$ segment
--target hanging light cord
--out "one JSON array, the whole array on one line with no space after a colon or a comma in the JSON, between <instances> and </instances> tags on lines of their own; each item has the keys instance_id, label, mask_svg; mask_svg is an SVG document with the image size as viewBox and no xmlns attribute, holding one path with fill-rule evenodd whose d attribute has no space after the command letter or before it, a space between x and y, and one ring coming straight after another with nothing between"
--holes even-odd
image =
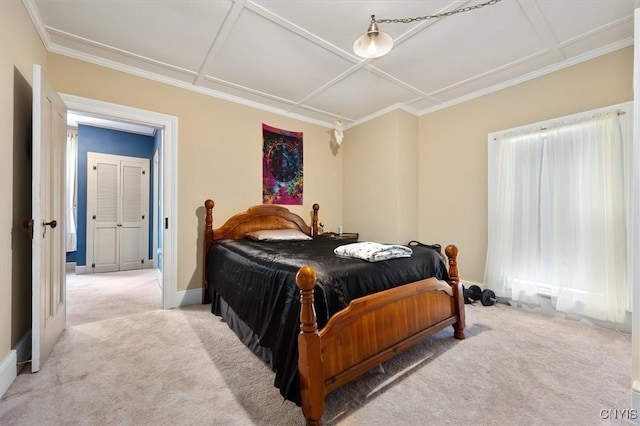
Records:
<instances>
[{"instance_id":1,"label":"hanging light cord","mask_svg":"<svg viewBox=\"0 0 640 426\"><path fill-rule=\"evenodd\" d=\"M375 15L372 15L372 22L379 23L409 23L417 21L421 21L431 19L436 19L446 17L465 12L482 8L482 7L495 4L502 0L491 0L484 3L480 3L473 6L469 6L461 8L446 12L440 13L433 15L429 15L412 18L379 19L375 19Z\"/></svg>"}]
</instances>

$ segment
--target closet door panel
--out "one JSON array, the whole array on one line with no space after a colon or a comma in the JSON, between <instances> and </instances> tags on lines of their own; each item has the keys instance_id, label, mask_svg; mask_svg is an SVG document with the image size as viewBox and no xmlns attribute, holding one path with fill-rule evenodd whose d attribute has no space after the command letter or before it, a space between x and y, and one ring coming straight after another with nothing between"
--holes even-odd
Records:
<instances>
[{"instance_id":1,"label":"closet door panel","mask_svg":"<svg viewBox=\"0 0 640 426\"><path fill-rule=\"evenodd\" d=\"M120 264L120 270L139 269L143 267L144 254L143 245L143 236L145 213L143 200L144 184L146 172L143 161L123 161L121 168L122 183L121 186L122 193L121 204L121 236L122 240Z\"/></svg>"},{"instance_id":2,"label":"closet door panel","mask_svg":"<svg viewBox=\"0 0 640 426\"><path fill-rule=\"evenodd\" d=\"M116 229L110 228L98 228L97 226L96 230L94 256L94 261L95 265L94 272L111 272L119 270L118 261L119 256L118 249L118 233Z\"/></svg>"},{"instance_id":3,"label":"closet door panel","mask_svg":"<svg viewBox=\"0 0 640 426\"><path fill-rule=\"evenodd\" d=\"M95 272L110 272L119 270L119 259L118 214L119 182L120 178L119 164L101 159L94 163L96 208L92 218L94 225L94 256L93 263Z\"/></svg>"},{"instance_id":4,"label":"closet door panel","mask_svg":"<svg viewBox=\"0 0 640 426\"><path fill-rule=\"evenodd\" d=\"M141 269L144 265L141 258L141 253L142 249L141 245L140 230L136 228L123 228L121 230L122 241L126 241L126 244L122 244L120 252L120 270L124 270Z\"/></svg>"}]
</instances>

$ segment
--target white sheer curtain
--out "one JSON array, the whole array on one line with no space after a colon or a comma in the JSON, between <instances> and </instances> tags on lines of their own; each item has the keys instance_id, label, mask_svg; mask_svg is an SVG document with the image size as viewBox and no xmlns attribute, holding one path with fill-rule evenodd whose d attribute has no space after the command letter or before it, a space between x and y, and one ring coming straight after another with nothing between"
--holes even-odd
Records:
<instances>
[{"instance_id":1,"label":"white sheer curtain","mask_svg":"<svg viewBox=\"0 0 640 426\"><path fill-rule=\"evenodd\" d=\"M540 294L551 297L553 305L560 311L580 314L594 319L623 323L628 305L629 285L626 271L627 247L626 189L629 183L625 181L625 166L623 162L624 143L617 111L568 122L558 123L543 130L532 129L503 135L495 140L495 172L489 208L489 233L485 283L500 296L523 302L536 302Z\"/></svg>"},{"instance_id":2,"label":"white sheer curtain","mask_svg":"<svg viewBox=\"0 0 640 426\"><path fill-rule=\"evenodd\" d=\"M77 250L76 210L77 197L76 192L77 182L77 157L78 135L77 130L70 130L67 133L66 156L66 181L65 214L65 244L66 252L73 252Z\"/></svg>"},{"instance_id":3,"label":"white sheer curtain","mask_svg":"<svg viewBox=\"0 0 640 426\"><path fill-rule=\"evenodd\" d=\"M570 125L558 126L549 129L547 147L549 172L553 246L552 296L559 311L579 313L595 319L623 322L627 298L626 263L626 225L621 131L616 111Z\"/></svg>"},{"instance_id":4,"label":"white sheer curtain","mask_svg":"<svg viewBox=\"0 0 640 426\"><path fill-rule=\"evenodd\" d=\"M537 129L526 129L503 136L496 138L495 179L495 186L491 192L494 196L489 205L489 242L485 280L495 290L497 295L523 301L529 301L531 295L536 293L538 284L542 282L541 272L541 221L540 212L541 196L540 187L543 152L543 139Z\"/></svg>"}]
</instances>

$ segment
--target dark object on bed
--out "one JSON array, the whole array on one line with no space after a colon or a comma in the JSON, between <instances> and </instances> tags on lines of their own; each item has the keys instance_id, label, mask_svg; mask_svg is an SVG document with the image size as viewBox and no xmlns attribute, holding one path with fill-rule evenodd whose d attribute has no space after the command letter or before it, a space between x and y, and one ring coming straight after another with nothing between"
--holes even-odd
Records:
<instances>
[{"instance_id":1,"label":"dark object on bed","mask_svg":"<svg viewBox=\"0 0 640 426\"><path fill-rule=\"evenodd\" d=\"M317 424L321 419L325 395L370 369L449 325L453 325L455 338L464 339L464 307L458 282L456 261L457 249L453 246L447 246L449 273L441 260L439 250L427 247L413 247L413 257L373 263L334 256L333 249L340 241L322 240L266 243L242 239L248 232L261 229L297 229L308 235L316 235L318 204L313 206L312 226L308 227L300 217L279 206L266 205L254 207L229 219L221 228L213 229L213 201L207 199L205 223L205 284L203 288L203 303L212 299L212 312L223 316L245 344L272 366L276 374L275 383L285 397L300 404L309 424Z\"/></svg>"}]
</instances>

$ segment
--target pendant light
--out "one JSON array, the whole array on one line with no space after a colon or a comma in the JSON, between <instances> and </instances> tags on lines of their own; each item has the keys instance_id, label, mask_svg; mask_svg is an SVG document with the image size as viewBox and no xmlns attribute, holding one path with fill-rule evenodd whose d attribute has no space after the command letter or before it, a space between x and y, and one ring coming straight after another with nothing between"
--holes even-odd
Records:
<instances>
[{"instance_id":1,"label":"pendant light","mask_svg":"<svg viewBox=\"0 0 640 426\"><path fill-rule=\"evenodd\" d=\"M479 9L485 6L497 4L500 0L490 0L482 3L432 15L421 16L413 18L376 19L375 15L371 15L371 20L367 32L356 39L353 45L353 52L360 57L367 59L378 58L390 52L394 44L393 38L388 34L379 30L378 24L383 23L409 23L431 19L437 19L450 16L469 11Z\"/></svg>"}]
</instances>

